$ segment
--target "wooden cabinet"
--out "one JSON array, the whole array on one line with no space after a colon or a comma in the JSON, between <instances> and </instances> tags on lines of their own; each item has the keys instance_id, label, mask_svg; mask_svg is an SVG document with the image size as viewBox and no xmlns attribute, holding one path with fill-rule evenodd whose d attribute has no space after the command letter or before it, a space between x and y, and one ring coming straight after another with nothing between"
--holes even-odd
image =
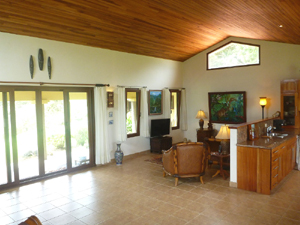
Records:
<instances>
[{"instance_id":1,"label":"wooden cabinet","mask_svg":"<svg viewBox=\"0 0 300 225\"><path fill-rule=\"evenodd\" d=\"M272 150L268 149L259 148L245 147L237 146L237 187L241 189L258 192L264 194L270 194L271 190L275 188L280 182L285 177L292 171L295 165L296 155L296 137L295 137L288 140Z\"/></svg>"},{"instance_id":2,"label":"wooden cabinet","mask_svg":"<svg viewBox=\"0 0 300 225\"><path fill-rule=\"evenodd\" d=\"M171 148L172 146L172 137L166 136L164 137L156 137L150 138L150 152L162 153L162 150L167 150Z\"/></svg>"},{"instance_id":3,"label":"wooden cabinet","mask_svg":"<svg viewBox=\"0 0 300 225\"><path fill-rule=\"evenodd\" d=\"M300 107L299 106L300 102L299 98L300 94L300 80L292 79L288 80L281 81L281 119L285 120L286 126L296 128L300 128L300 118L299 111Z\"/></svg>"},{"instance_id":4,"label":"wooden cabinet","mask_svg":"<svg viewBox=\"0 0 300 225\"><path fill-rule=\"evenodd\" d=\"M211 138L214 134L214 130L212 129L197 129L197 142L204 142L205 138Z\"/></svg>"}]
</instances>

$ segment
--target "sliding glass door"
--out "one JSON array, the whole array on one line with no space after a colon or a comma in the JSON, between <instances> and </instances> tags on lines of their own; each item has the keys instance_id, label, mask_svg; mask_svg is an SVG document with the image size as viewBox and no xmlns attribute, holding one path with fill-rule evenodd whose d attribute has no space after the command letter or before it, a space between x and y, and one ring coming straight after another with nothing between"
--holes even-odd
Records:
<instances>
[{"instance_id":1,"label":"sliding glass door","mask_svg":"<svg viewBox=\"0 0 300 225\"><path fill-rule=\"evenodd\" d=\"M88 125L88 109L87 94L82 92L69 92L70 112L70 128L71 138L72 160L72 167L77 167L83 164L88 164L90 160L89 153L89 148Z\"/></svg>"},{"instance_id":2,"label":"sliding glass door","mask_svg":"<svg viewBox=\"0 0 300 225\"><path fill-rule=\"evenodd\" d=\"M17 184L44 177L62 173L70 172L78 168L94 165L94 149L92 149L94 138L92 132L92 127L93 121L92 104L93 88L69 88L23 87L0 87L0 186Z\"/></svg>"},{"instance_id":3,"label":"sliding glass door","mask_svg":"<svg viewBox=\"0 0 300 225\"><path fill-rule=\"evenodd\" d=\"M66 147L65 134L64 111L64 100L62 91L42 91L42 109L43 119L42 124L43 124L44 156L45 172L46 174L59 171L67 169L67 162Z\"/></svg>"},{"instance_id":4,"label":"sliding glass door","mask_svg":"<svg viewBox=\"0 0 300 225\"><path fill-rule=\"evenodd\" d=\"M8 182L7 175L7 165L6 160L7 162L6 155L5 136L4 126L5 128L3 114L4 110L3 101L3 94L4 93L0 92L0 115L3 115L1 116L0 117L0 150L1 148L0 155L0 185Z\"/></svg>"},{"instance_id":5,"label":"sliding glass door","mask_svg":"<svg viewBox=\"0 0 300 225\"><path fill-rule=\"evenodd\" d=\"M14 91L15 99L15 105L16 127L16 136L17 144L19 176L20 180L27 178L34 177L39 175L39 162L38 157L39 155L37 141L37 125L36 110L35 91Z\"/></svg>"}]
</instances>

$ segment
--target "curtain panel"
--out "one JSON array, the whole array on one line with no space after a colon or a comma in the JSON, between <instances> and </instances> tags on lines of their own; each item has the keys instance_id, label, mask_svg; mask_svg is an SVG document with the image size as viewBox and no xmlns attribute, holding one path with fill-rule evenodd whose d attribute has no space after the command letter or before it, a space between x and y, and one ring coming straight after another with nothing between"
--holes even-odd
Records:
<instances>
[{"instance_id":1,"label":"curtain panel","mask_svg":"<svg viewBox=\"0 0 300 225\"><path fill-rule=\"evenodd\" d=\"M148 102L147 89L145 88L141 88L141 110L140 127L140 136L145 137L150 137L149 127L148 112Z\"/></svg>"},{"instance_id":2,"label":"curtain panel","mask_svg":"<svg viewBox=\"0 0 300 225\"><path fill-rule=\"evenodd\" d=\"M110 151L108 147L108 122L107 117L106 92L106 87L95 87L94 92L95 114L95 155L96 165L109 163L111 160Z\"/></svg>"},{"instance_id":3,"label":"curtain panel","mask_svg":"<svg viewBox=\"0 0 300 225\"><path fill-rule=\"evenodd\" d=\"M123 142L127 140L127 136L126 121L126 109L125 88L123 87L118 87L118 102L117 119L118 117L116 129L117 131L117 141L119 142Z\"/></svg>"},{"instance_id":4,"label":"curtain panel","mask_svg":"<svg viewBox=\"0 0 300 225\"><path fill-rule=\"evenodd\" d=\"M187 90L183 89L181 91L181 100L180 117L180 124L181 130L186 131L188 129L187 120L187 113L186 96L186 91Z\"/></svg>"}]
</instances>

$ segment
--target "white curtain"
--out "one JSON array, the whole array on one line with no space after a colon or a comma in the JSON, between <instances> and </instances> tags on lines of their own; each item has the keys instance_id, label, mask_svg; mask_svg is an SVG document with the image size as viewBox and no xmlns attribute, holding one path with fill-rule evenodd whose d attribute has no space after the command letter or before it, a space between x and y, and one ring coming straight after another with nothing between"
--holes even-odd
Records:
<instances>
[{"instance_id":1,"label":"white curtain","mask_svg":"<svg viewBox=\"0 0 300 225\"><path fill-rule=\"evenodd\" d=\"M181 130L186 131L188 129L187 120L187 114L186 97L186 93L185 89L182 89L181 92L181 100L180 117L180 124Z\"/></svg>"},{"instance_id":2,"label":"white curtain","mask_svg":"<svg viewBox=\"0 0 300 225\"><path fill-rule=\"evenodd\" d=\"M150 137L149 131L148 116L148 106L147 89L145 88L141 88L141 110L140 127L140 135L144 137Z\"/></svg>"},{"instance_id":3,"label":"white curtain","mask_svg":"<svg viewBox=\"0 0 300 225\"><path fill-rule=\"evenodd\" d=\"M95 87L94 91L95 111L95 154L96 164L102 164L109 163L111 160L110 151L108 145L108 127L107 112L107 108L106 101L107 103L106 87Z\"/></svg>"},{"instance_id":4,"label":"white curtain","mask_svg":"<svg viewBox=\"0 0 300 225\"><path fill-rule=\"evenodd\" d=\"M126 105L125 92L125 88L123 87L118 87L118 106L117 117L118 119L116 128L117 130L117 140L118 142L122 142L127 140L127 136L126 121Z\"/></svg>"},{"instance_id":5,"label":"white curtain","mask_svg":"<svg viewBox=\"0 0 300 225\"><path fill-rule=\"evenodd\" d=\"M168 88L164 88L166 89L163 89L163 112L164 118L170 118L171 116L170 101L170 92Z\"/></svg>"}]
</instances>

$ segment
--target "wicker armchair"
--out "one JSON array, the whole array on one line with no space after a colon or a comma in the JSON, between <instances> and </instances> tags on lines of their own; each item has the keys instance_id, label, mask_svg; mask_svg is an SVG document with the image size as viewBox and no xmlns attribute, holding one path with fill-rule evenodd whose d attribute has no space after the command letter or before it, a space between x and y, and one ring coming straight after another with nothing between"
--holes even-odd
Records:
<instances>
[{"instance_id":1,"label":"wicker armchair","mask_svg":"<svg viewBox=\"0 0 300 225\"><path fill-rule=\"evenodd\" d=\"M163 164L163 170L164 170L163 174L164 178L167 174L175 177L175 186L178 186L178 178L193 177L200 177L201 184L203 184L203 176L205 173L207 158L207 148L205 144L201 142L191 142L189 143L184 143L175 145L167 151L163 151L163 158L162 156Z\"/></svg>"}]
</instances>

